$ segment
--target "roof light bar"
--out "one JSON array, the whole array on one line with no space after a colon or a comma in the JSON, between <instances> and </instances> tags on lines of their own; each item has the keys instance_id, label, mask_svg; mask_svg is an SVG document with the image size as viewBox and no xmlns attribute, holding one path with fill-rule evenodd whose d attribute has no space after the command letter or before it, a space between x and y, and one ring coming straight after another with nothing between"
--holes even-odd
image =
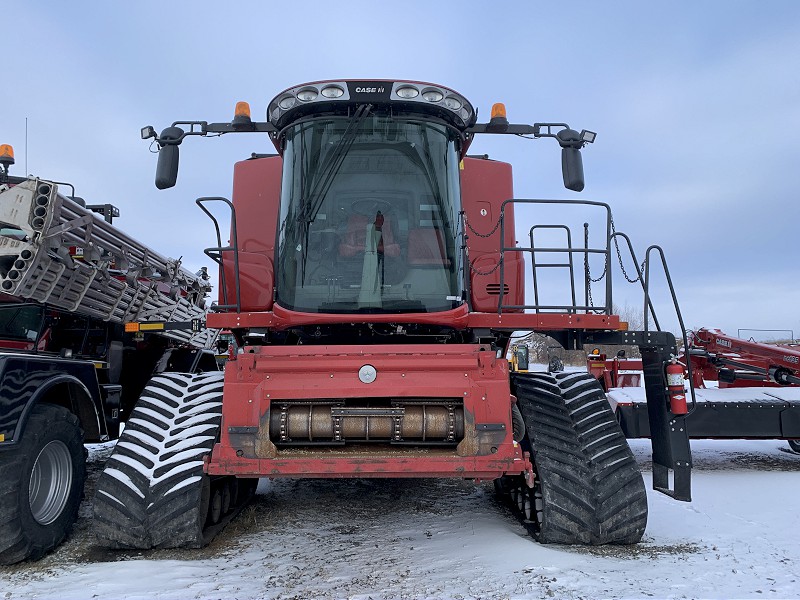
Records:
<instances>
[{"instance_id":1,"label":"roof light bar","mask_svg":"<svg viewBox=\"0 0 800 600\"><path fill-rule=\"evenodd\" d=\"M291 120L312 111L347 111L347 105L369 103L375 106L388 106L397 105L406 111L432 113L451 122L459 128L465 128L475 123L476 117L474 109L466 99L453 91L442 86L421 82L352 80L350 81L328 81L309 83L287 89L270 102L267 112L268 121L279 128L284 127Z\"/></svg>"}]
</instances>

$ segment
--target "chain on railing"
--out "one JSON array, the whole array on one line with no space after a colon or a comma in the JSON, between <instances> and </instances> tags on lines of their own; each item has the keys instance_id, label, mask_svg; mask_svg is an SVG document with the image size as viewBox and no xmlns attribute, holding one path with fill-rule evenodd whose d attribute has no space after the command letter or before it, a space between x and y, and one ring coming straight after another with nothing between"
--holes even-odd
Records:
<instances>
[{"instance_id":1,"label":"chain on railing","mask_svg":"<svg viewBox=\"0 0 800 600\"><path fill-rule=\"evenodd\" d=\"M502 214L488 234L481 233L474 229L468 221L465 214L464 216L462 212L463 217L462 220L470 231L477 236L483 238L489 238L497 231L503 218ZM487 271L482 271L476 268L472 262L468 260L470 271L480 276L488 276L493 274L499 269L503 259L503 253L501 250L500 259L494 267Z\"/></svg>"}]
</instances>

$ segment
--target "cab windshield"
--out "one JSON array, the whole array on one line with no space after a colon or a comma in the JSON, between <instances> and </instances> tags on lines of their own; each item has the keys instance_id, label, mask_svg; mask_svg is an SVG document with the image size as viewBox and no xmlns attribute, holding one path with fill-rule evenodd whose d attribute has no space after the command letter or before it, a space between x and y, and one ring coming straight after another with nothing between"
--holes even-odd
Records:
<instances>
[{"instance_id":1,"label":"cab windshield","mask_svg":"<svg viewBox=\"0 0 800 600\"><path fill-rule=\"evenodd\" d=\"M411 119L393 118L387 115L357 113L352 117L319 118L293 125L286 133L277 272L277 302L286 308L307 312L352 313L382 313L432 312L452 309L461 303L460 262L457 239L460 208L457 134L443 125Z\"/></svg>"}]
</instances>

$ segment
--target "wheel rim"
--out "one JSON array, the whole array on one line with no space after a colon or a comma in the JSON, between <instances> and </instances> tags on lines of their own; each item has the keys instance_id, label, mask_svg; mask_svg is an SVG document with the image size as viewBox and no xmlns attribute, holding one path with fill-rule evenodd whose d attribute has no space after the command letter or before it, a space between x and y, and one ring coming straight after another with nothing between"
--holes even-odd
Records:
<instances>
[{"instance_id":1,"label":"wheel rim","mask_svg":"<svg viewBox=\"0 0 800 600\"><path fill-rule=\"evenodd\" d=\"M225 482L222 492L221 509L221 513L224 515L228 513L232 505L231 501L232 499L231 486L231 482Z\"/></svg>"},{"instance_id":2,"label":"wheel rim","mask_svg":"<svg viewBox=\"0 0 800 600\"><path fill-rule=\"evenodd\" d=\"M222 496L219 488L213 492L212 496L209 516L209 520L211 524L217 524L222 516Z\"/></svg>"},{"instance_id":3,"label":"wheel rim","mask_svg":"<svg viewBox=\"0 0 800 600\"><path fill-rule=\"evenodd\" d=\"M71 456L68 446L59 440L54 440L44 446L37 457L32 470L29 485L29 499L30 509L33 517L40 525L48 525L55 521L61 514L68 500L72 485L73 473Z\"/></svg>"},{"instance_id":4,"label":"wheel rim","mask_svg":"<svg viewBox=\"0 0 800 600\"><path fill-rule=\"evenodd\" d=\"M522 510L523 516L526 520L534 520L536 517L535 512L533 509L533 501L531 489L527 489L524 495L523 504Z\"/></svg>"},{"instance_id":5,"label":"wheel rim","mask_svg":"<svg viewBox=\"0 0 800 600\"><path fill-rule=\"evenodd\" d=\"M524 514L525 503L526 493L526 487L523 482L520 487L518 492L516 496L516 504L519 511Z\"/></svg>"},{"instance_id":6,"label":"wheel rim","mask_svg":"<svg viewBox=\"0 0 800 600\"><path fill-rule=\"evenodd\" d=\"M543 517L544 505L541 484L538 480L532 491L533 500L531 508L531 515L530 520L534 522L537 532L541 533L543 522Z\"/></svg>"}]
</instances>

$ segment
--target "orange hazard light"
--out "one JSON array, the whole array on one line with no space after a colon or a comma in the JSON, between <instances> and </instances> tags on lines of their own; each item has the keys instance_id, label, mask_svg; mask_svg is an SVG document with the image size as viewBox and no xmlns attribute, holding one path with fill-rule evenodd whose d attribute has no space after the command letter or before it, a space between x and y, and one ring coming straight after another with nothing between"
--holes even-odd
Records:
<instances>
[{"instance_id":1,"label":"orange hazard light","mask_svg":"<svg viewBox=\"0 0 800 600\"><path fill-rule=\"evenodd\" d=\"M235 117L245 118L249 120L251 117L251 113L249 103L244 101L240 101L236 103L235 112Z\"/></svg>"},{"instance_id":2,"label":"orange hazard light","mask_svg":"<svg viewBox=\"0 0 800 600\"><path fill-rule=\"evenodd\" d=\"M507 118L505 105L502 103L496 103L492 105L491 114L491 119L500 118L504 119Z\"/></svg>"},{"instance_id":3,"label":"orange hazard light","mask_svg":"<svg viewBox=\"0 0 800 600\"><path fill-rule=\"evenodd\" d=\"M14 157L13 146L6 144L2 144L0 147L0 156L9 158L13 159Z\"/></svg>"}]
</instances>

